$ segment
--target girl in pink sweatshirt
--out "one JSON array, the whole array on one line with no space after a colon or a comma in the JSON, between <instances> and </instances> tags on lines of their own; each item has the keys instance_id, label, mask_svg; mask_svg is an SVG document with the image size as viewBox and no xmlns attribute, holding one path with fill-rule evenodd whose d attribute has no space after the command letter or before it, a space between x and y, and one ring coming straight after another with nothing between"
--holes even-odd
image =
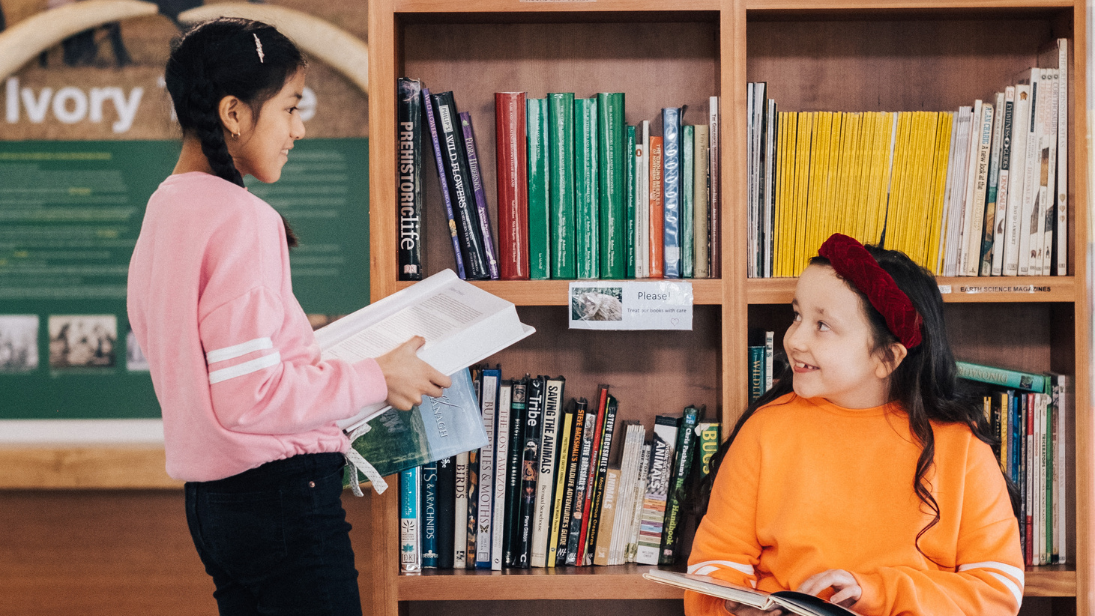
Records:
<instances>
[{"instance_id":1,"label":"girl in pink sweatshirt","mask_svg":"<svg viewBox=\"0 0 1095 616\"><path fill-rule=\"evenodd\" d=\"M335 422L355 415L360 408L384 400L402 410L421 402L421 395L439 396L451 381L415 356L422 339L414 339L382 357L354 363L338 360L322 361L311 328L291 289L288 248L297 244L294 234L275 210L243 188L243 174L267 183L277 181L294 143L306 133L296 106L302 97L306 64L298 49L272 26L247 20L221 19L196 26L175 43L164 75L184 137L179 164L150 199L128 273L128 313L135 334L146 355L163 416L167 473L185 482L187 520L200 557L216 585L215 595L221 614L361 614L357 575L341 500L343 455L350 443Z\"/></svg>"}]
</instances>

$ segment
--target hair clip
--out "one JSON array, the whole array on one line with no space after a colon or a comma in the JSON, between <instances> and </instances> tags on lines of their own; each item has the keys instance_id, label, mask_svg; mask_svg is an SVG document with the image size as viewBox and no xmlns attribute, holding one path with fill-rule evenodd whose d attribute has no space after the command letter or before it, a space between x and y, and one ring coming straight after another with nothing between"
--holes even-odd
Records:
<instances>
[{"instance_id":1,"label":"hair clip","mask_svg":"<svg viewBox=\"0 0 1095 616\"><path fill-rule=\"evenodd\" d=\"M260 61L260 63L264 63L264 55L260 39L257 35L257 33L253 33L254 38L256 47L256 51Z\"/></svg>"}]
</instances>

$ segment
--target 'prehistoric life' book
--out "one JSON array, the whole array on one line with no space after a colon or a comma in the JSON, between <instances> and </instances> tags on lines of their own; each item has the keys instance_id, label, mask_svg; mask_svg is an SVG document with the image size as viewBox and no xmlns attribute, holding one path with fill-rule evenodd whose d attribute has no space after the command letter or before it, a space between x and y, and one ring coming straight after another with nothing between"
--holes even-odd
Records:
<instances>
[{"instance_id":1,"label":"'prehistoric life' book","mask_svg":"<svg viewBox=\"0 0 1095 616\"><path fill-rule=\"evenodd\" d=\"M790 591L782 591L771 593L741 586L707 576L681 573L661 570L652 570L643 574L643 578L656 582L735 602L765 611L769 611L778 609L802 616L854 616L855 612L805 593Z\"/></svg>"},{"instance_id":2,"label":"'prehistoric life' book","mask_svg":"<svg viewBox=\"0 0 1095 616\"><path fill-rule=\"evenodd\" d=\"M452 270L445 270L365 307L314 332L324 359L337 358L353 361L379 356L395 348L415 335L422 335L427 342L418 350L418 356L444 374L450 375L495 353L534 333L535 329L520 322L515 305L459 279ZM339 422L340 427L349 431L391 407L382 403L363 408L355 417Z\"/></svg>"},{"instance_id":3,"label":"'prehistoric life' book","mask_svg":"<svg viewBox=\"0 0 1095 616\"><path fill-rule=\"evenodd\" d=\"M399 223L398 276L400 280L422 280L422 245L423 163L422 106L421 83L418 79L398 78L397 86L398 153L397 157L398 179L398 217Z\"/></svg>"}]
</instances>

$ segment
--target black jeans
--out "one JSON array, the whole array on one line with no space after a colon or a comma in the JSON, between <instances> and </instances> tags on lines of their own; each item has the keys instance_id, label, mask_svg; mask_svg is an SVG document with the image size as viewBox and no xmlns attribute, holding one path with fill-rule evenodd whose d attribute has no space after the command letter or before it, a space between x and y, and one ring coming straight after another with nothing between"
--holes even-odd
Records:
<instances>
[{"instance_id":1,"label":"black jeans","mask_svg":"<svg viewBox=\"0 0 1095 616\"><path fill-rule=\"evenodd\" d=\"M341 504L343 455L336 453L302 455L265 464L230 478L208 482L192 482L185 485L187 522L200 558L217 587L214 593L221 615L361 615L361 607L354 556L349 537L350 527Z\"/></svg>"}]
</instances>

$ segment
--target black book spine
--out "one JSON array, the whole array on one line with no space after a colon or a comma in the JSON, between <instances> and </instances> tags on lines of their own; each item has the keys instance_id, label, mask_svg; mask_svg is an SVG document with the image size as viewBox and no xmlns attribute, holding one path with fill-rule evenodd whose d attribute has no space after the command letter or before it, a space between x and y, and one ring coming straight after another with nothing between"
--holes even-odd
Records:
<instances>
[{"instance_id":1,"label":"black book spine","mask_svg":"<svg viewBox=\"0 0 1095 616\"><path fill-rule=\"evenodd\" d=\"M398 243L398 280L422 280L421 220L423 197L423 136L421 82L415 79L399 78L397 84L398 153L397 158L398 177L397 184L399 232Z\"/></svg>"},{"instance_id":2,"label":"black book spine","mask_svg":"<svg viewBox=\"0 0 1095 616\"><path fill-rule=\"evenodd\" d=\"M575 482L574 501L571 517L571 526L569 530L566 560L566 565L581 565L581 561L578 557L578 550L583 519L583 512L588 479L588 472L590 461L596 421L596 412L588 410L588 403L586 399L580 398L577 404L577 412L584 414L582 438L578 456L578 465Z\"/></svg>"},{"instance_id":3,"label":"black book spine","mask_svg":"<svg viewBox=\"0 0 1095 616\"><path fill-rule=\"evenodd\" d=\"M422 565L423 569L434 569L438 567L437 537L436 533L437 527L437 461L423 465L421 477L422 486L421 497L421 515L422 519L421 534L421 544L423 556Z\"/></svg>"},{"instance_id":4,"label":"black book spine","mask_svg":"<svg viewBox=\"0 0 1095 616\"><path fill-rule=\"evenodd\" d=\"M449 457L438 461L437 515L438 563L438 568L445 569L452 569L454 565L455 517L455 500L456 466L455 457Z\"/></svg>"},{"instance_id":5,"label":"black book spine","mask_svg":"<svg viewBox=\"0 0 1095 616\"><path fill-rule=\"evenodd\" d=\"M579 409L577 402L572 397L567 406L567 414L573 414L571 440L560 451L560 463L568 465L565 476L566 481L562 506L559 537L556 560L556 566L565 566L567 556L568 542L579 462L584 425L585 413L585 407Z\"/></svg>"},{"instance_id":6,"label":"black book spine","mask_svg":"<svg viewBox=\"0 0 1095 616\"><path fill-rule=\"evenodd\" d=\"M604 427L597 464L597 477L590 516L589 528L583 564L592 564L592 556L595 550L597 536L603 503L605 485L617 411L617 400L610 394L607 398Z\"/></svg>"},{"instance_id":7,"label":"black book spine","mask_svg":"<svg viewBox=\"0 0 1095 616\"><path fill-rule=\"evenodd\" d=\"M479 486L479 450L471 450L468 455L469 459L467 471L467 515L465 532L467 533L466 568L471 569L476 569L478 529L479 490L483 487ZM485 546L488 550L490 546Z\"/></svg>"},{"instance_id":8,"label":"black book spine","mask_svg":"<svg viewBox=\"0 0 1095 616\"><path fill-rule=\"evenodd\" d=\"M518 537L516 553L516 566L520 568L530 568L532 537L532 525L539 468L539 453L544 399L545 379L541 375L529 381L527 396L527 407L522 449L520 495L520 509L518 519Z\"/></svg>"},{"instance_id":9,"label":"black book spine","mask_svg":"<svg viewBox=\"0 0 1095 616\"><path fill-rule=\"evenodd\" d=\"M504 548L505 566L516 566L516 538L518 534L519 494L521 475L521 464L525 417L527 406L527 389L528 378L512 382L511 426L507 467Z\"/></svg>"},{"instance_id":10,"label":"black book spine","mask_svg":"<svg viewBox=\"0 0 1095 616\"><path fill-rule=\"evenodd\" d=\"M457 231L463 252L465 271L469 280L487 280L491 278L485 247L480 232L480 225L473 194L470 172L458 124L458 114L453 95L450 91L431 95L438 113L438 130L448 186L457 226Z\"/></svg>"}]
</instances>

